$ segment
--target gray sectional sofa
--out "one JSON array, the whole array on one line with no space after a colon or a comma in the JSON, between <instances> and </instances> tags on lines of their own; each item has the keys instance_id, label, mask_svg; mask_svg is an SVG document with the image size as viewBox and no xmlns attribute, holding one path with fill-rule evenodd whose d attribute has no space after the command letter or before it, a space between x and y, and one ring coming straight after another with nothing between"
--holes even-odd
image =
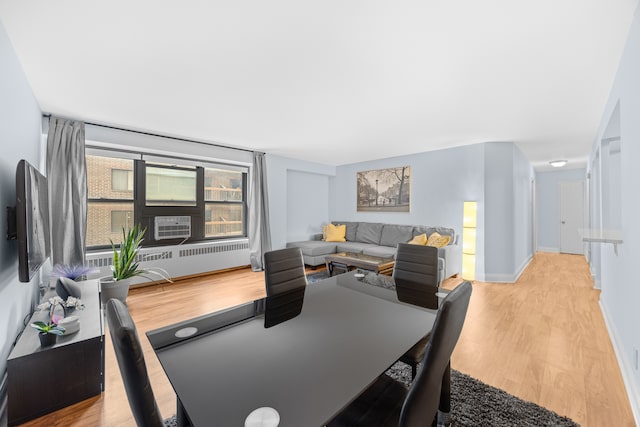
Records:
<instances>
[{"instance_id":1,"label":"gray sectional sofa","mask_svg":"<svg viewBox=\"0 0 640 427\"><path fill-rule=\"evenodd\" d=\"M457 236L453 228L437 227L361 222L331 221L334 225L346 224L346 242L327 242L322 240L322 234L314 235L312 240L287 243L286 247L299 247L302 251L305 264L312 266L325 265L325 255L342 252L354 252L383 257L395 257L397 243L407 242L415 236L426 233L427 237L436 232L442 235L451 235L451 240L447 246L438 249L440 277L442 279L450 277L459 273L461 268L461 249L457 241Z\"/></svg>"}]
</instances>

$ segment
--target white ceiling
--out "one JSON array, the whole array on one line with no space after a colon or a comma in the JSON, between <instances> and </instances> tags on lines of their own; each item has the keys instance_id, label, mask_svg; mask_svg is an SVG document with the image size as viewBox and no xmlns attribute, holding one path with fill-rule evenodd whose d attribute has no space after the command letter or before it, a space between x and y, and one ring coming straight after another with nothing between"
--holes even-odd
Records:
<instances>
[{"instance_id":1,"label":"white ceiling","mask_svg":"<svg viewBox=\"0 0 640 427\"><path fill-rule=\"evenodd\" d=\"M638 0L452 0L340 1L260 0L228 1L208 0L172 1L0 0L0 16L43 111L92 122L254 149L293 158L337 165L487 141L511 141L516 143L538 169L554 158L569 159L571 165L583 164L591 150Z\"/></svg>"}]
</instances>

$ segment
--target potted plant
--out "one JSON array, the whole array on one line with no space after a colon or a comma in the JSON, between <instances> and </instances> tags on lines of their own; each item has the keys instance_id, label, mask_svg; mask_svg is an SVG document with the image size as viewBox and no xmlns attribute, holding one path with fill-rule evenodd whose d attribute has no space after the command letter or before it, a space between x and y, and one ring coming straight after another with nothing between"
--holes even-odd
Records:
<instances>
[{"instance_id":1,"label":"potted plant","mask_svg":"<svg viewBox=\"0 0 640 427\"><path fill-rule=\"evenodd\" d=\"M147 228L142 228L137 224L126 232L123 227L123 241L117 246L111 241L113 253L112 275L100 279L102 298L104 304L111 298L115 298L125 302L128 293L132 278L139 276L152 280L156 277L171 282L167 272L160 268L141 268L138 261L138 254Z\"/></svg>"},{"instance_id":2,"label":"potted plant","mask_svg":"<svg viewBox=\"0 0 640 427\"><path fill-rule=\"evenodd\" d=\"M52 297L49 301L38 306L39 309L48 309L48 322L46 323L42 321L36 321L30 325L32 327L38 331L41 344L41 348L55 344L58 335L64 335L65 328L57 324L60 319L64 318L64 314L56 316L55 310L56 306L60 305L62 301L59 297Z\"/></svg>"},{"instance_id":3,"label":"potted plant","mask_svg":"<svg viewBox=\"0 0 640 427\"><path fill-rule=\"evenodd\" d=\"M57 337L64 334L65 330L64 328L54 323L50 322L46 323L41 321L37 321L29 325L38 331L41 344L41 347L44 347L52 345L56 343Z\"/></svg>"}]
</instances>

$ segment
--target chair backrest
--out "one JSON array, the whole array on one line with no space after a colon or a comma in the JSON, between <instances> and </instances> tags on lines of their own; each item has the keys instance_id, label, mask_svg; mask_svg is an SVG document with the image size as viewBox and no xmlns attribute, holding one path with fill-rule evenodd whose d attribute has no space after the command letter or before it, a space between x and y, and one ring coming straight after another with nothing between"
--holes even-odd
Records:
<instances>
[{"instance_id":1,"label":"chair backrest","mask_svg":"<svg viewBox=\"0 0 640 427\"><path fill-rule=\"evenodd\" d=\"M286 248L286 249L271 251L264 254L265 283L267 297L265 307L265 327L271 327L297 316L302 310L305 289L307 284L301 248Z\"/></svg>"},{"instance_id":2,"label":"chair backrest","mask_svg":"<svg viewBox=\"0 0 640 427\"><path fill-rule=\"evenodd\" d=\"M438 257L438 251L436 247L403 243L399 243L397 249L393 274L398 298L401 301L428 308L437 308L438 299L435 295L439 286Z\"/></svg>"},{"instance_id":3,"label":"chair backrest","mask_svg":"<svg viewBox=\"0 0 640 427\"><path fill-rule=\"evenodd\" d=\"M163 421L152 390L147 371L143 353L135 325L125 304L117 299L110 299L106 305L107 320L117 360L132 412L139 427L163 427Z\"/></svg>"},{"instance_id":4,"label":"chair backrest","mask_svg":"<svg viewBox=\"0 0 640 427\"><path fill-rule=\"evenodd\" d=\"M402 408L399 425L403 427L411 427L429 425L437 413L440 397L443 375L449 363L451 355L459 338L465 319L472 291L472 286L470 282L463 282L447 295L440 308L433 327L430 340L427 346L423 360L423 365L411 386Z\"/></svg>"}]
</instances>

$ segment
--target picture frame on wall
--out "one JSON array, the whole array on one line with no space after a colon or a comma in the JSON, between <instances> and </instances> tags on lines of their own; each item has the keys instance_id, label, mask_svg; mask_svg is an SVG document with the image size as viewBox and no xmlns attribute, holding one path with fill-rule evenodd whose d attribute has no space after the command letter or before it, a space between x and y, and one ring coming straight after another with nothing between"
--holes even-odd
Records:
<instances>
[{"instance_id":1,"label":"picture frame on wall","mask_svg":"<svg viewBox=\"0 0 640 427\"><path fill-rule=\"evenodd\" d=\"M411 166L404 166L400 167L390 168L357 172L357 212L410 212L411 172Z\"/></svg>"}]
</instances>

